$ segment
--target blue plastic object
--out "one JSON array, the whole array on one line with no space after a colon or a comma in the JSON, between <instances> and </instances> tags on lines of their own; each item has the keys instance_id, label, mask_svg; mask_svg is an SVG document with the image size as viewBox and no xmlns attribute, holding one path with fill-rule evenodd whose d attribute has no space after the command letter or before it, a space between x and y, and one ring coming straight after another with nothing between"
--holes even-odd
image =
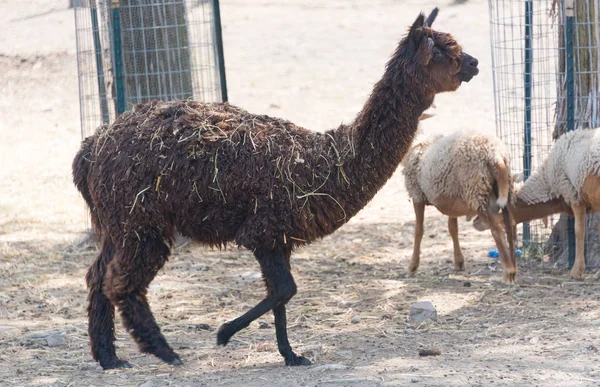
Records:
<instances>
[{"instance_id":1,"label":"blue plastic object","mask_svg":"<svg viewBox=\"0 0 600 387\"><path fill-rule=\"evenodd\" d=\"M491 258L495 259L499 258L499 252L495 249L493 249L488 252L488 257ZM522 255L522 250L516 248L515 253L518 256Z\"/></svg>"},{"instance_id":2,"label":"blue plastic object","mask_svg":"<svg viewBox=\"0 0 600 387\"><path fill-rule=\"evenodd\" d=\"M499 252L497 250L493 249L488 252L488 257L495 259L499 258Z\"/></svg>"}]
</instances>

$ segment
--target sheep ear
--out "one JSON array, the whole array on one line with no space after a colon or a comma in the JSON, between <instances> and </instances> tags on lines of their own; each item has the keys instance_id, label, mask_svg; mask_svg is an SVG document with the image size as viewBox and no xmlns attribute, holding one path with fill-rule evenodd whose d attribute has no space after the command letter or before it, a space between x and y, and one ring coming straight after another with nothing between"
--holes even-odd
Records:
<instances>
[{"instance_id":1,"label":"sheep ear","mask_svg":"<svg viewBox=\"0 0 600 387\"><path fill-rule=\"evenodd\" d=\"M411 27L409 33L409 39L417 48L421 40L424 35L423 29L424 25L425 17L423 13L420 13L419 15Z\"/></svg>"},{"instance_id":2,"label":"sheep ear","mask_svg":"<svg viewBox=\"0 0 600 387\"><path fill-rule=\"evenodd\" d=\"M439 8L437 7L435 8L434 8L425 21L425 26L430 27L431 27L437 16L439 12Z\"/></svg>"}]
</instances>

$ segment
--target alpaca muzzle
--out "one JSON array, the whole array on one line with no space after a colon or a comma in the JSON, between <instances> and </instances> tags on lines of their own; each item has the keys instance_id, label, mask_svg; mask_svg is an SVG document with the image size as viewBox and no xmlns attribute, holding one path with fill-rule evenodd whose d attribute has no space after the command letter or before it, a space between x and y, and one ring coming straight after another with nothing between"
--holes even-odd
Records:
<instances>
[{"instance_id":1,"label":"alpaca muzzle","mask_svg":"<svg viewBox=\"0 0 600 387\"><path fill-rule=\"evenodd\" d=\"M459 73L460 79L464 82L468 82L475 76L479 73L478 64L478 60L468 54L464 53L461 55L463 56L462 61L461 67Z\"/></svg>"}]
</instances>

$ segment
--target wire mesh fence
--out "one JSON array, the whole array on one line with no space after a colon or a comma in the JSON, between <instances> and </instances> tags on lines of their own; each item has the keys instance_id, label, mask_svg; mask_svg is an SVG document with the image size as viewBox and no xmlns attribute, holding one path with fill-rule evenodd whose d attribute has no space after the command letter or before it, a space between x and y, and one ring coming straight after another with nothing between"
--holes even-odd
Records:
<instances>
[{"instance_id":1,"label":"wire mesh fence","mask_svg":"<svg viewBox=\"0 0 600 387\"><path fill-rule=\"evenodd\" d=\"M542 164L557 137L568 130L600 127L600 85L598 75L600 67L599 57L600 43L600 0L489 0L490 24L496 121L496 130L509 149L513 173L522 173L525 179ZM519 233L525 256L538 258L546 254L555 262L572 264L574 249L574 235L571 221L565 216L556 215L550 218L547 226L541 221L527 222L520 226ZM586 256L589 267L600 267L599 239L596 227L597 216L589 215L586 236Z\"/></svg>"},{"instance_id":2,"label":"wire mesh fence","mask_svg":"<svg viewBox=\"0 0 600 387\"><path fill-rule=\"evenodd\" d=\"M74 5L76 33L82 136L88 136L102 123L111 122L119 114L136 104L154 99L166 100L191 98L202 101L215 102L227 100L218 4L216 0L78 0Z\"/></svg>"}]
</instances>

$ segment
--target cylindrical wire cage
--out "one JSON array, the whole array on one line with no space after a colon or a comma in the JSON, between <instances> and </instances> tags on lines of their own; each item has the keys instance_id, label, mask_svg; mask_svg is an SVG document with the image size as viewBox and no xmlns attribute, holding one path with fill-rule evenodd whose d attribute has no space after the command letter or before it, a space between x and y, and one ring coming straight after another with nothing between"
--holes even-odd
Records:
<instances>
[{"instance_id":1,"label":"cylindrical wire cage","mask_svg":"<svg viewBox=\"0 0 600 387\"><path fill-rule=\"evenodd\" d=\"M80 0L75 2L75 16L79 85L82 133L84 137L91 134L100 124L110 122L121 113L136 104L154 99L166 100L191 98L207 102L218 102L227 100L220 26L218 0Z\"/></svg>"},{"instance_id":2,"label":"cylindrical wire cage","mask_svg":"<svg viewBox=\"0 0 600 387\"><path fill-rule=\"evenodd\" d=\"M116 117L136 104L154 100L192 99L207 102L227 102L227 92L219 7L219 0L75 0L73 4L75 17L80 105L81 133L83 138L92 134L100 125L112 122Z\"/></svg>"},{"instance_id":3,"label":"cylindrical wire cage","mask_svg":"<svg viewBox=\"0 0 600 387\"><path fill-rule=\"evenodd\" d=\"M512 173L522 173L525 180L542 164L557 137L568 130L600 127L600 87L599 76L600 24L599 20L600 0L489 0L490 26L497 135L504 141L509 149ZM527 222L520 226L519 233L525 256L536 259L546 254L555 262L572 264L574 257L574 235L571 222L566 216L556 215L550 218L547 226L541 221ZM586 255L589 266L600 266L599 238L596 229L597 216L588 216L589 227L586 233Z\"/></svg>"}]
</instances>

